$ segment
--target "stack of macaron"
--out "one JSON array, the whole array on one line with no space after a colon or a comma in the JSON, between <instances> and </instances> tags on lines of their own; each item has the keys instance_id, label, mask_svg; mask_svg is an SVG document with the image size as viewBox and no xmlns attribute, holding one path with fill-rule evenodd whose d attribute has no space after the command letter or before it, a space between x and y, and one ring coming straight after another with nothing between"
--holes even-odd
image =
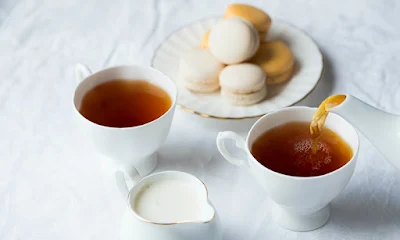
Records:
<instances>
[{"instance_id":1,"label":"stack of macaron","mask_svg":"<svg viewBox=\"0 0 400 240\"><path fill-rule=\"evenodd\" d=\"M221 88L221 96L229 103L235 105L251 105L262 101L267 96L267 85L282 83L290 79L294 68L294 58L289 48L281 41L264 41L271 25L271 18L263 11L255 7L244 4L232 4L227 7L224 17L203 36L200 47L186 51L180 58L179 75L185 87L193 92L206 93L215 92Z\"/></svg>"}]
</instances>

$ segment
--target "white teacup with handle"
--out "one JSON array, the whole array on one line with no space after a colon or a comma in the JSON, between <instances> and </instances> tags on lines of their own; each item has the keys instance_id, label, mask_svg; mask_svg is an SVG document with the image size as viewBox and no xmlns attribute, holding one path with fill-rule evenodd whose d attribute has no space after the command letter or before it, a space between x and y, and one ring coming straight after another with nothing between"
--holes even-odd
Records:
<instances>
[{"instance_id":1,"label":"white teacup with handle","mask_svg":"<svg viewBox=\"0 0 400 240\"><path fill-rule=\"evenodd\" d=\"M280 225L288 229L295 231L308 231L313 230L322 226L328 221L330 214L330 209L329 204L345 187L353 174L356 163L359 145L359 140L357 132L351 124L338 115L330 113L326 121L325 125L344 139L350 146L353 152L353 156L344 166L330 173L318 176L308 177L301 177L285 175L271 170L259 163L251 154L250 149L257 138L266 131L277 126L288 122L297 121L310 121L316 109L307 107L289 107L267 114L259 119L251 128L245 141L241 136L233 132L220 132L217 137L217 145L218 149L225 159L231 163L247 170L253 175L261 186L265 189L266 193L274 202L273 216ZM230 153L225 146L225 140L234 140L238 148L246 152L247 159L237 158Z\"/></svg>"},{"instance_id":2,"label":"white teacup with handle","mask_svg":"<svg viewBox=\"0 0 400 240\"><path fill-rule=\"evenodd\" d=\"M176 104L177 93L177 89L173 81L168 77L154 68L131 65L127 66L120 66L108 68L92 74L88 67L78 63L75 70L76 79L80 82L75 91L73 102L75 111L80 121L81 129L82 133L88 136L89 140L97 151L109 157L132 178L139 176L146 176L154 170L158 162L158 157L156 152L164 142L168 134L173 117ZM142 125L131 127L110 127L99 125L85 118L79 111L83 98L87 92L100 84L107 82L114 79L139 80L144 80L161 88L170 96L172 103L168 111L158 118L152 121Z\"/></svg>"}]
</instances>

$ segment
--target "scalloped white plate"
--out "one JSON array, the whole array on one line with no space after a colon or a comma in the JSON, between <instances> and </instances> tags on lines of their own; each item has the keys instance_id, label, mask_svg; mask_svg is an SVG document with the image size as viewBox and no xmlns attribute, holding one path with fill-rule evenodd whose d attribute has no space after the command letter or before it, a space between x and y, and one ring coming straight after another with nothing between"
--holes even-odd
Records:
<instances>
[{"instance_id":1,"label":"scalloped white plate","mask_svg":"<svg viewBox=\"0 0 400 240\"><path fill-rule=\"evenodd\" d=\"M267 40L274 40L278 39L284 41L290 48L294 55L296 62L296 68L293 77L286 83L276 86L268 86L268 95L265 100L255 105L249 106L236 106L230 105L224 101L219 92L208 94L200 94L194 93L188 90L179 82L177 73L180 55L185 51L199 46L204 33L212 27L220 18L210 18L187 26L171 34L159 47L154 54L152 62L153 67L163 72L176 82L178 89L178 107L204 117L208 117L226 119L241 119L245 118L258 117L274 110L292 105L298 102L308 95L314 88L321 77L323 66L323 57L317 45L309 36L299 29L291 25L280 20L273 20L272 26L268 35Z\"/></svg>"}]
</instances>

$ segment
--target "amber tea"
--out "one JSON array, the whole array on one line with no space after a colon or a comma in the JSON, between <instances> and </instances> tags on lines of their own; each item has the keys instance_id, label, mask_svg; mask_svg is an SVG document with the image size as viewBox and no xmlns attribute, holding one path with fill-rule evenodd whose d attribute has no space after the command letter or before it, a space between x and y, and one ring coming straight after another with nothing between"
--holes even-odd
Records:
<instances>
[{"instance_id":1,"label":"amber tea","mask_svg":"<svg viewBox=\"0 0 400 240\"><path fill-rule=\"evenodd\" d=\"M315 154L317 150L318 141L321 134L327 117L331 108L335 107L339 105L346 99L346 95L334 95L327 98L322 102L313 116L310 125L310 132L313 137L313 143L312 152Z\"/></svg>"},{"instance_id":2,"label":"amber tea","mask_svg":"<svg viewBox=\"0 0 400 240\"><path fill-rule=\"evenodd\" d=\"M163 89L144 80L126 80L114 79L99 85L88 91L83 98L79 112L86 118L91 121L100 125L111 127L131 127L145 124L158 118L168 111L172 104L171 98Z\"/></svg>"},{"instance_id":3,"label":"amber tea","mask_svg":"<svg viewBox=\"0 0 400 240\"><path fill-rule=\"evenodd\" d=\"M255 159L267 168L280 173L292 176L302 176L302 177L323 175L336 170L346 164L352 158L353 154L351 147L337 134L328 128L324 127L319 136L315 154L312 150L314 139L310 132L310 122L289 122L270 129L256 139L251 148L251 152Z\"/></svg>"}]
</instances>

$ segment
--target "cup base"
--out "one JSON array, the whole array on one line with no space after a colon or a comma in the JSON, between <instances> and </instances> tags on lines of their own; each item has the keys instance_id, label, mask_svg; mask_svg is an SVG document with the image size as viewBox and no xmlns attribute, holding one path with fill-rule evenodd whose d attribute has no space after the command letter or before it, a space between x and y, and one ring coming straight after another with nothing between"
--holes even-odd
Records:
<instances>
[{"instance_id":1,"label":"cup base","mask_svg":"<svg viewBox=\"0 0 400 240\"><path fill-rule=\"evenodd\" d=\"M147 176L148 175L153 172L158 164L158 153L156 152L154 153L140 161L139 163L135 165L135 167L141 177Z\"/></svg>"},{"instance_id":2,"label":"cup base","mask_svg":"<svg viewBox=\"0 0 400 240\"><path fill-rule=\"evenodd\" d=\"M311 231L319 228L325 225L329 219L331 211L329 204L317 211L313 213L309 214L300 214L290 210L286 209L278 204L274 203L273 210L273 215L277 223L281 226L287 229L294 231L302 232L307 231Z\"/></svg>"}]
</instances>

